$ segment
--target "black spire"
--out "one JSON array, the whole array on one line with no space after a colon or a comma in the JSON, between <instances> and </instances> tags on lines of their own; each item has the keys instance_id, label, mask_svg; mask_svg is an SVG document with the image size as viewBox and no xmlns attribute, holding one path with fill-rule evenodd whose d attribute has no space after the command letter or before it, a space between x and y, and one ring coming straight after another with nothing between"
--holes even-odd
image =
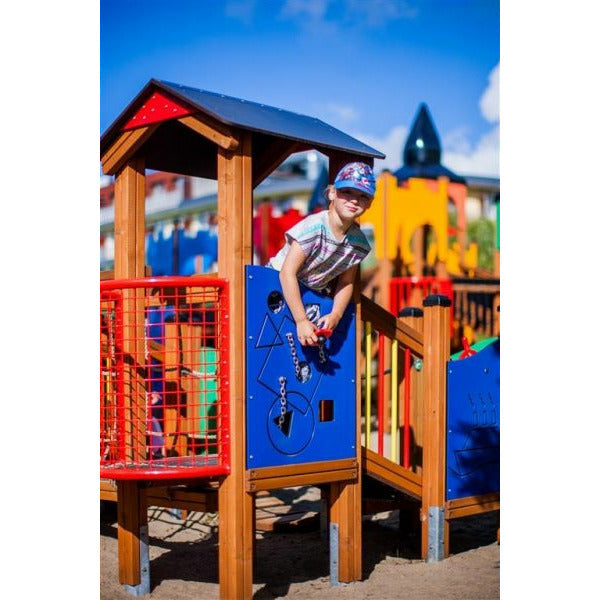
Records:
<instances>
[{"instance_id":1,"label":"black spire","mask_svg":"<svg viewBox=\"0 0 600 600\"><path fill-rule=\"evenodd\" d=\"M441 145L430 114L426 104L421 103L411 129L404 148L403 160L405 165L410 166L430 166L440 164L441 156Z\"/></svg>"},{"instance_id":2,"label":"black spire","mask_svg":"<svg viewBox=\"0 0 600 600\"><path fill-rule=\"evenodd\" d=\"M441 165L441 144L426 103L421 103L414 120L404 148L403 157L403 166L394 173L399 183L412 177L415 178L436 179L441 176L447 176L451 182L466 183L465 179Z\"/></svg>"}]
</instances>

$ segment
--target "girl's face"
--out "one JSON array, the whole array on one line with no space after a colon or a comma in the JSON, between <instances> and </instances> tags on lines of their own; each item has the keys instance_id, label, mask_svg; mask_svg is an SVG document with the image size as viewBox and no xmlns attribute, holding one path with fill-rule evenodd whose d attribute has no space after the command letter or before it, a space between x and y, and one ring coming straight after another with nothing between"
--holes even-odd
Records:
<instances>
[{"instance_id":1,"label":"girl's face","mask_svg":"<svg viewBox=\"0 0 600 600\"><path fill-rule=\"evenodd\" d=\"M353 220L361 216L371 205L373 198L357 189L353 188L345 188L339 189L331 188L330 195L330 199L333 203L334 209L343 221Z\"/></svg>"}]
</instances>

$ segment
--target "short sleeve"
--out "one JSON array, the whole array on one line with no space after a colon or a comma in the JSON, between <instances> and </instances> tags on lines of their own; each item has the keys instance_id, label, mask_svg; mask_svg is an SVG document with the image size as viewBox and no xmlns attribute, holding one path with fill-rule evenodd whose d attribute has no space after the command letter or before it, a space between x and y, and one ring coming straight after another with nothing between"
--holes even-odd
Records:
<instances>
[{"instance_id":1,"label":"short sleeve","mask_svg":"<svg viewBox=\"0 0 600 600\"><path fill-rule=\"evenodd\" d=\"M287 243L291 245L292 241L296 241L300 245L305 255L309 254L316 241L320 240L322 233L322 227L320 223L309 219L305 219L299 222L285 232L285 238Z\"/></svg>"}]
</instances>

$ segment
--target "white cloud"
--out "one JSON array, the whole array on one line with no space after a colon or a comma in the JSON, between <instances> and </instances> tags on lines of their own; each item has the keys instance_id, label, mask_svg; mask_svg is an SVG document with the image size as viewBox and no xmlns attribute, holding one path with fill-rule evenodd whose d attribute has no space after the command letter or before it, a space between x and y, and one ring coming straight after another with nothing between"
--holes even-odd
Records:
<instances>
[{"instance_id":1,"label":"white cloud","mask_svg":"<svg viewBox=\"0 0 600 600\"><path fill-rule=\"evenodd\" d=\"M397 125L390 130L384 137L379 137L366 134L357 131L349 132L349 135L379 151L386 155L386 159L376 159L374 162L374 170L377 173L386 168L392 171L398 170L402 163L402 155L406 138L408 134L408 128L403 125Z\"/></svg>"},{"instance_id":2,"label":"white cloud","mask_svg":"<svg viewBox=\"0 0 600 600\"><path fill-rule=\"evenodd\" d=\"M326 14L331 0L286 0L279 14L280 19L294 21L304 32L309 33L314 36L320 36L337 33L338 29L338 23L334 20L328 20Z\"/></svg>"},{"instance_id":3,"label":"white cloud","mask_svg":"<svg viewBox=\"0 0 600 600\"><path fill-rule=\"evenodd\" d=\"M461 154L467 154L471 152L472 146L468 136L468 127L462 127L445 134L444 135L441 141L442 151L447 153L448 151Z\"/></svg>"},{"instance_id":4,"label":"white cloud","mask_svg":"<svg viewBox=\"0 0 600 600\"><path fill-rule=\"evenodd\" d=\"M324 122L339 123L341 128L357 120L359 116L359 112L353 107L349 105L344 105L333 103L328 103L317 108L318 113L323 115Z\"/></svg>"},{"instance_id":5,"label":"white cloud","mask_svg":"<svg viewBox=\"0 0 600 600\"><path fill-rule=\"evenodd\" d=\"M453 171L460 175L499 177L500 138L499 121L499 64L490 73L488 77L488 84L479 101L479 107L483 117L495 126L480 137L480 139L474 144L469 141L467 128L459 128L444 135L442 143L442 164Z\"/></svg>"},{"instance_id":6,"label":"white cloud","mask_svg":"<svg viewBox=\"0 0 600 600\"><path fill-rule=\"evenodd\" d=\"M492 123L497 123L500 117L499 110L500 80L499 82L499 65L497 65L491 72L488 78L489 83L479 102L479 107L485 119Z\"/></svg>"},{"instance_id":7,"label":"white cloud","mask_svg":"<svg viewBox=\"0 0 600 600\"><path fill-rule=\"evenodd\" d=\"M499 177L499 126L495 126L492 130L483 135L473 149L468 149L467 151L447 150L442 145L442 164L459 175L469 175L493 177Z\"/></svg>"},{"instance_id":8,"label":"white cloud","mask_svg":"<svg viewBox=\"0 0 600 600\"><path fill-rule=\"evenodd\" d=\"M302 18L307 17L312 20L319 20L324 18L330 0L286 0L281 10L281 16L293 18L298 17Z\"/></svg>"},{"instance_id":9,"label":"white cloud","mask_svg":"<svg viewBox=\"0 0 600 600\"><path fill-rule=\"evenodd\" d=\"M361 27L376 28L389 25L394 20L415 18L418 11L406 0L369 0L368 4L365 0L285 0L279 15L282 19L295 21L300 28L315 35L338 32L348 27Z\"/></svg>"},{"instance_id":10,"label":"white cloud","mask_svg":"<svg viewBox=\"0 0 600 600\"><path fill-rule=\"evenodd\" d=\"M370 0L367 6L363 0L345 0L345 7L347 14L358 15L363 24L372 27L377 27L389 24L391 21L401 19L411 19L416 17L418 13L418 9L405 0Z\"/></svg>"},{"instance_id":11,"label":"white cloud","mask_svg":"<svg viewBox=\"0 0 600 600\"><path fill-rule=\"evenodd\" d=\"M465 129L459 129L445 136L442 145L442 154L441 163L458 175L467 176L499 177L499 127L496 126L481 137L475 145L471 144L467 138ZM377 173L384 169L395 171L404 163L402 157L409 128L403 125L396 125L386 135L379 137L357 131L348 131L349 135L385 154L386 158L382 160L376 158L374 166Z\"/></svg>"},{"instance_id":12,"label":"white cloud","mask_svg":"<svg viewBox=\"0 0 600 600\"><path fill-rule=\"evenodd\" d=\"M224 7L225 9L225 15L232 18L237 19L247 25L251 23L256 5L256 0L227 0Z\"/></svg>"},{"instance_id":13,"label":"white cloud","mask_svg":"<svg viewBox=\"0 0 600 600\"><path fill-rule=\"evenodd\" d=\"M474 143L469 139L467 127L462 127L444 134L441 141L442 151L441 163L458 175L465 176L499 177L500 145L499 110L499 64L488 75L488 84L479 101L479 107L484 118L495 125L485 133ZM403 164L402 156L409 128L403 125L395 125L384 137L379 137L357 131L349 132L353 137L386 154L386 160L375 160L375 169L378 173L385 168L395 171Z\"/></svg>"}]
</instances>

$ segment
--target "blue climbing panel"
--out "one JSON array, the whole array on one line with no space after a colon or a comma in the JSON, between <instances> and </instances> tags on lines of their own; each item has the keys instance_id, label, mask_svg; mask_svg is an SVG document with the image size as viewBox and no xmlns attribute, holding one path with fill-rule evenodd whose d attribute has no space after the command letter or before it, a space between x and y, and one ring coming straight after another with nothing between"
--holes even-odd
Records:
<instances>
[{"instance_id":1,"label":"blue climbing panel","mask_svg":"<svg viewBox=\"0 0 600 600\"><path fill-rule=\"evenodd\" d=\"M356 457L355 370L356 359L355 338L355 306L351 302L342 319L321 351L316 347L302 347L297 340L295 322L283 298L278 272L267 267L247 266L246 271L246 393L247 468L279 466L351 458ZM301 286L301 293L309 318L322 316L330 312L334 300Z\"/></svg>"},{"instance_id":2,"label":"blue climbing panel","mask_svg":"<svg viewBox=\"0 0 600 600\"><path fill-rule=\"evenodd\" d=\"M447 362L447 450L446 499L450 500L500 491L500 340L498 339L472 356L461 360Z\"/></svg>"}]
</instances>

